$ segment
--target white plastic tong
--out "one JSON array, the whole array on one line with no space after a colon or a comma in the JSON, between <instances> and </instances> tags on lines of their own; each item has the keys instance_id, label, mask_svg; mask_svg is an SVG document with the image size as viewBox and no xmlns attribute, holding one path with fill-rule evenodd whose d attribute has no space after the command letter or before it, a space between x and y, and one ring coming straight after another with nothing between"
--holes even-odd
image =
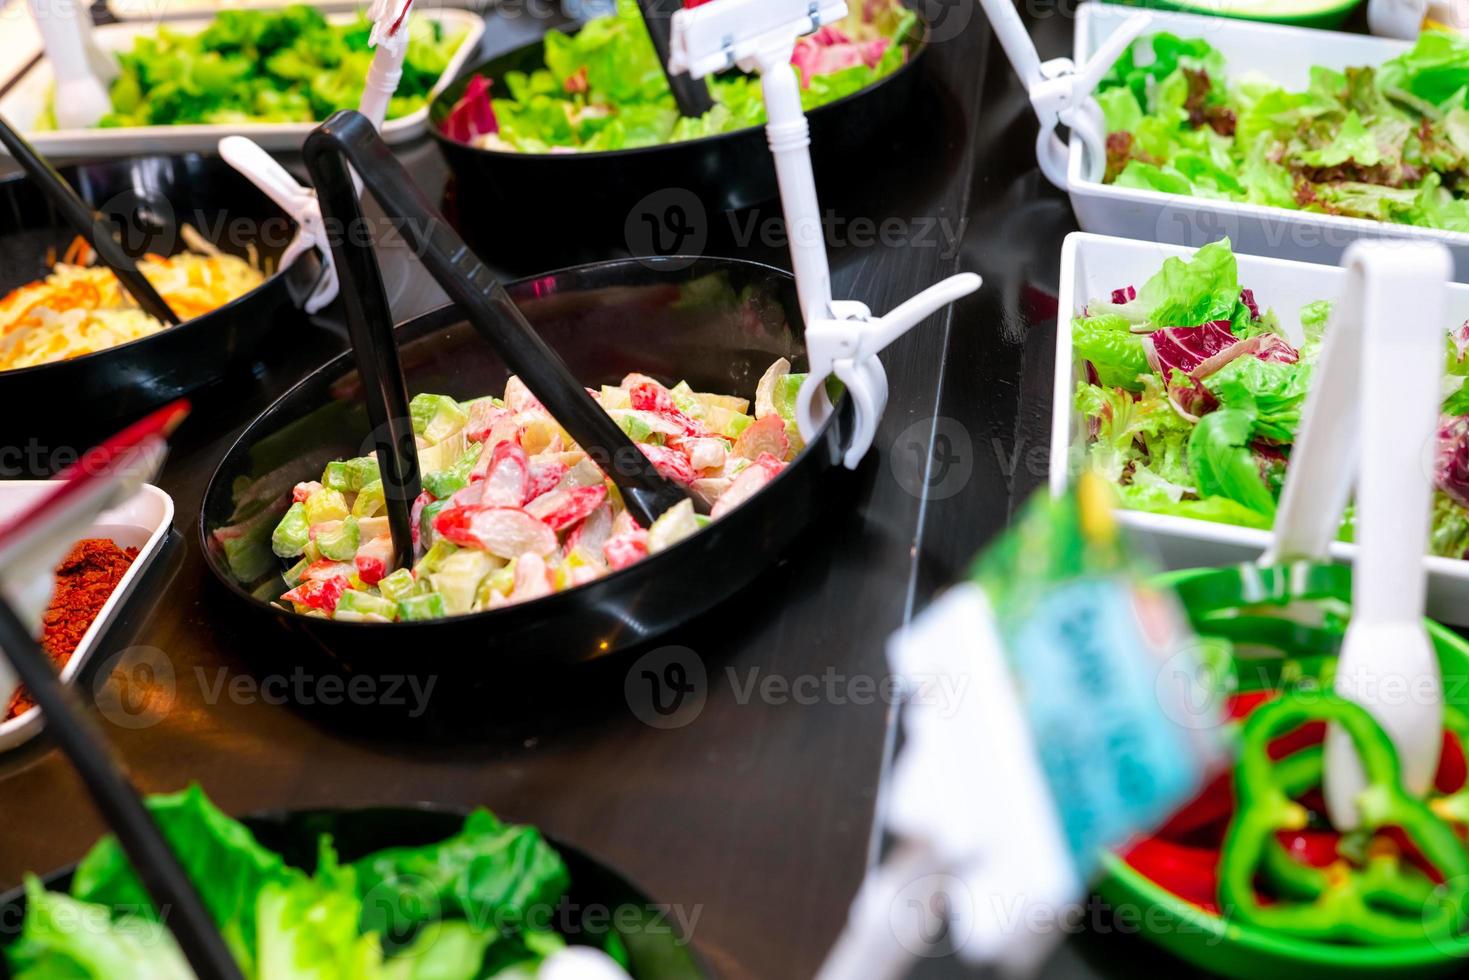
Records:
<instances>
[{"instance_id":1,"label":"white plastic tong","mask_svg":"<svg viewBox=\"0 0 1469 980\"><path fill-rule=\"evenodd\" d=\"M834 300L809 150L809 126L800 101L800 83L790 63L797 39L847 15L843 0L719 0L674 14L669 69L699 78L735 66L760 73L768 118L767 135L775 165L797 288L806 328L809 376L797 399L797 422L803 438L812 439L833 410L824 388L825 377L834 373L844 384L857 412L855 428L842 462L855 469L871 445L888 397L888 383L877 353L940 308L980 288L980 277L971 273L957 274L908 300L884 316L874 318L864 303Z\"/></svg>"},{"instance_id":2,"label":"white plastic tong","mask_svg":"<svg viewBox=\"0 0 1469 980\"><path fill-rule=\"evenodd\" d=\"M303 308L313 315L328 306L339 293L339 282L316 194L296 181L273 157L248 138L233 136L222 139L218 148L223 159L263 191L297 223L300 232L280 260L283 268L305 251L317 249L323 264L322 274ZM389 105L399 85L409 40L408 20L414 0L374 0L367 13L374 24L368 41L375 49L358 109L381 131Z\"/></svg>"},{"instance_id":3,"label":"white plastic tong","mask_svg":"<svg viewBox=\"0 0 1469 980\"><path fill-rule=\"evenodd\" d=\"M55 82L54 112L59 129L93 128L112 108L107 86L121 71L113 58L104 53L96 43L92 31L94 25L86 4L73 0L29 0L29 9L39 31Z\"/></svg>"},{"instance_id":4,"label":"white plastic tong","mask_svg":"<svg viewBox=\"0 0 1469 980\"><path fill-rule=\"evenodd\" d=\"M1037 161L1044 175L1058 188L1067 188L1067 148L1056 132L1057 125L1064 125L1080 138L1086 151L1084 159L1089 179L1100 180L1106 165L1106 134L1100 110L1092 96L1100 82L1124 51L1151 25L1152 16L1143 12L1130 17L1081 67L1065 56L1042 62L1012 0L981 0L981 4L1014 70L1028 90L1030 101L1040 123L1036 146Z\"/></svg>"},{"instance_id":5,"label":"white plastic tong","mask_svg":"<svg viewBox=\"0 0 1469 980\"><path fill-rule=\"evenodd\" d=\"M1335 692L1367 708L1391 738L1401 758L1405 787L1415 795L1428 791L1437 768L1441 746L1443 698L1440 668L1423 623L1426 589L1425 548L1430 529L1432 449L1436 446L1443 369L1447 284L1452 278L1452 260L1440 245L1382 241L1356 243L1346 252L1347 286L1336 302L1306 404L1276 519L1274 541L1261 563L1325 560L1355 478L1358 553L1354 564L1352 616L1337 665ZM1326 741L1325 796L1334 826L1347 831L1358 824L1357 798L1366 786L1351 738L1333 728Z\"/></svg>"}]
</instances>

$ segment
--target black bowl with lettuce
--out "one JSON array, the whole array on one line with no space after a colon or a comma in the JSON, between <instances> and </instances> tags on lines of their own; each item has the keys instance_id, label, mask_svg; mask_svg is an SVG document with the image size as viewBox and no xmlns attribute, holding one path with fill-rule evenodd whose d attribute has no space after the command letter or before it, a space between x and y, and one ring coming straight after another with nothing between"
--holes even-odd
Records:
<instances>
[{"instance_id":1,"label":"black bowl with lettuce","mask_svg":"<svg viewBox=\"0 0 1469 980\"><path fill-rule=\"evenodd\" d=\"M496 977L529 980L552 957L571 958L590 976L660 980L706 976L673 907L655 902L622 875L573 848L548 841L533 827L506 824L489 812L427 806L305 810L263 813L235 820L218 810L197 787L149 799L148 805L246 974L280 980L477 980ZM183 980L192 976L113 837L106 837L79 862L0 897L0 938L6 946L0 977Z\"/></svg>"},{"instance_id":2,"label":"black bowl with lettuce","mask_svg":"<svg viewBox=\"0 0 1469 980\"><path fill-rule=\"evenodd\" d=\"M766 137L759 79L733 72L710 80L717 107L698 119L680 119L650 40L634 5L625 4L617 15L599 18L568 34L552 31L543 39L475 65L430 103L431 130L453 173L449 213L466 240L480 254L516 269L606 257L608 246L638 254L693 251L705 224L700 213L736 210L770 201L778 194L775 172ZM855 162L868 158L876 141L911 114L918 92L918 65L928 46L929 29L921 13L898 0L851 5L852 17L817 34L824 39L845 28L855 40L821 47L806 38L797 55L811 132L811 151L818 178L850 174ZM873 27L860 27L865 10L874 11Z\"/></svg>"}]
</instances>

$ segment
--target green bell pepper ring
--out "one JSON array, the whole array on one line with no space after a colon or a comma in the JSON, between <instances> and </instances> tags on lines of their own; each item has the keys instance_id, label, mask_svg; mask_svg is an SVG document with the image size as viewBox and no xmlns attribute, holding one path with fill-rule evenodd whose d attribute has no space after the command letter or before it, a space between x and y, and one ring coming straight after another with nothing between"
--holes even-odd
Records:
<instances>
[{"instance_id":1,"label":"green bell pepper ring","mask_svg":"<svg viewBox=\"0 0 1469 980\"><path fill-rule=\"evenodd\" d=\"M1469 895L1469 854L1451 827L1402 787L1399 761L1390 740L1366 710L1333 695L1289 693L1256 709L1243 724L1235 783L1237 810L1222 847L1219 896L1225 914L1281 934L1309 939L1374 944L1411 943L1458 934L1466 922L1465 898ZM1300 789L1301 772L1285 769L1268 757L1271 741L1313 720L1338 724L1350 737L1363 766L1367 787L1359 799L1360 825L1369 832L1398 826L1445 882L1440 886L1408 867L1391 848L1370 847L1364 869L1343 862L1326 868L1311 868L1290 860L1277 840L1277 831L1304 828L1308 812L1291 798L1291 791ZM1277 900L1265 905L1256 894L1255 883L1261 878L1278 888Z\"/></svg>"}]
</instances>

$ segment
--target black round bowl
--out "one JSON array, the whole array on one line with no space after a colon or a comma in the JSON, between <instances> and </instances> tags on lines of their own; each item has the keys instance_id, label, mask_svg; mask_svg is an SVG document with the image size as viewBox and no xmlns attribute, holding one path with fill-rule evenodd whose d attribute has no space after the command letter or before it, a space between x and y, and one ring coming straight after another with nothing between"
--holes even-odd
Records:
<instances>
[{"instance_id":1,"label":"black round bowl","mask_svg":"<svg viewBox=\"0 0 1469 980\"><path fill-rule=\"evenodd\" d=\"M358 376L350 356L342 354L304 379L249 426L221 461L204 495L199 529L207 565L250 616L268 618L344 669L381 677L410 673L471 680L601 658L664 633L710 608L755 578L821 510L823 475L837 465L851 427L847 399L809 446L762 492L705 529L663 552L582 586L514 606L437 620L383 624L338 621L300 615L273 603L285 589L281 562L270 553L269 536L297 481L318 479L327 461L361 455L372 445ZM788 274L766 266L737 260L674 258L618 261L573 268L508 285L524 314L585 385L596 386L636 370L670 383L682 377L697 389L753 397L755 385L769 363L784 355L801 371L805 357L794 283ZM463 398L501 392L508 370L454 308L444 308L397 327L409 392L430 391ZM271 655L301 660L304 651L285 647Z\"/></svg>"},{"instance_id":2,"label":"black round bowl","mask_svg":"<svg viewBox=\"0 0 1469 980\"><path fill-rule=\"evenodd\" d=\"M454 174L448 211L465 239L480 255L519 269L565 260L571 248L579 258L606 258L610 247L619 253L646 254L695 251L704 226L697 209L714 212L732 211L770 201L779 192L764 127L752 127L697 139L633 149L587 153L531 154L482 149L445 137L439 127L474 75L486 76L494 82L493 92L508 92L503 78L512 71L531 72L544 66L543 42L539 40L473 66L430 103L430 129ZM811 151L816 172L846 173L870 149L876 136L911 113L919 76L918 65L928 47L928 27L919 10L920 22L916 36L904 42L910 54L904 66L869 87L810 111Z\"/></svg>"},{"instance_id":3,"label":"black round bowl","mask_svg":"<svg viewBox=\"0 0 1469 980\"><path fill-rule=\"evenodd\" d=\"M551 919L570 942L601 946L609 929L616 928L628 953L633 980L689 980L710 974L666 904L659 904L619 872L575 848L548 837L569 868L571 888ZM262 845L282 855L288 864L309 870L317 864L319 835L330 834L339 856L347 862L388 847L427 845L457 834L469 810L423 804L403 807L372 807L264 812L240 818ZM0 944L7 945L19 936L24 919L26 900L23 888L0 894ZM43 882L54 891L68 889L74 865L44 875ZM12 977L7 958L0 955L0 980Z\"/></svg>"},{"instance_id":4,"label":"black round bowl","mask_svg":"<svg viewBox=\"0 0 1469 980\"><path fill-rule=\"evenodd\" d=\"M5 445L16 445L14 439L76 440L114 430L124 421L219 378L228 368L258 351L266 334L276 327L305 322L300 307L322 271L315 253L308 253L255 289L211 313L129 343L65 361L0 372L0 404L16 408L0 426ZM262 260L275 264L296 234L295 224L272 201L219 158L187 155L121 159L63 168L62 172L82 197L111 219L130 255L173 254L185 249L177 228L187 223L225 252L245 257L252 242ZM0 181L0 296L49 273L48 252L59 256L75 236L28 178L19 176Z\"/></svg>"}]
</instances>

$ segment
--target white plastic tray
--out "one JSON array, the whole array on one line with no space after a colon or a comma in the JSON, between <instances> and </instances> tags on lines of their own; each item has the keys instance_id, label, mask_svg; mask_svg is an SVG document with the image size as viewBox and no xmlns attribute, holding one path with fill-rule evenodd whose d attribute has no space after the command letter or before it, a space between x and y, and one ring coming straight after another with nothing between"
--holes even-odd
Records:
<instances>
[{"instance_id":1,"label":"white plastic tray","mask_svg":"<svg viewBox=\"0 0 1469 980\"><path fill-rule=\"evenodd\" d=\"M1212 200L1109 185L1086 179L1081 140L1072 137L1068 163L1066 188L1083 231L1198 247L1227 235L1240 251L1324 264L1336 264L1345 248L1359 238L1408 238L1443 242L1454 254L1457 279L1469 282L1469 234L1249 204ZM1306 88L1312 64L1335 68L1380 64L1410 47L1407 42L1357 35L1163 11L1150 11L1154 19L1147 33L1167 31L1186 37L1202 37L1221 52L1232 77L1256 71L1289 88ZM1074 39L1074 59L1079 65L1130 17L1138 13L1138 8L1087 2L1078 8Z\"/></svg>"},{"instance_id":2,"label":"white plastic tray","mask_svg":"<svg viewBox=\"0 0 1469 980\"><path fill-rule=\"evenodd\" d=\"M299 150L316 123L255 123L249 124L160 126L27 132L28 138L43 155L93 158L131 155L143 152L174 153L192 152L215 153L221 137L244 134L269 150ZM54 84L50 64L44 58L22 75L0 100L0 114L29 131L42 111ZM485 28L482 17L462 10L438 9L418 12L413 16L441 22L447 32L464 32L463 40L434 89L435 93L451 82L478 48ZM129 51L136 37L157 33L156 23L131 22L100 27L94 32L100 46L109 51ZM388 144L400 144L422 135L428 127L428 110L426 106L413 113L384 123L381 135ZM167 29L183 33L202 31L211 18L167 22ZM351 23L355 16L354 12L330 15L332 23Z\"/></svg>"},{"instance_id":3,"label":"white plastic tray","mask_svg":"<svg viewBox=\"0 0 1469 980\"><path fill-rule=\"evenodd\" d=\"M1075 469L1084 435L1083 419L1073 408L1075 385L1083 376L1073 360L1070 325L1072 316L1092 298L1109 296L1112 290L1130 285L1140 287L1171 256L1191 256L1193 249L1075 232L1067 237L1062 250L1056 349L1056 372L1049 481L1052 495L1061 495ZM1169 569L1226 565L1257 560L1271 539L1267 531L1173 516L1121 510L1120 521L1148 542ZM1243 254L1236 248L1241 286L1252 290L1261 309L1273 309L1293 343L1303 339L1298 313L1305 304L1319 299L1335 300L1346 279L1341 268ZM1435 620L1469 626L1469 561L1425 555L1430 575L1428 612ZM1469 286L1457 284L1450 286L1446 328L1469 318ZM1356 546L1339 542L1331 546L1334 560L1351 562Z\"/></svg>"},{"instance_id":4,"label":"white plastic tray","mask_svg":"<svg viewBox=\"0 0 1469 980\"><path fill-rule=\"evenodd\" d=\"M144 485L138 493L119 506L104 512L76 539L109 538L122 547L136 547L140 551L83 637L61 673L63 683L71 683L95 650L99 640L129 597L145 568L153 561L172 525L174 505L168 494L151 485ZM48 481L0 481L0 522L24 509L50 489ZM39 709L33 707L14 718L0 724L0 751L9 750L33 738L45 727Z\"/></svg>"}]
</instances>

